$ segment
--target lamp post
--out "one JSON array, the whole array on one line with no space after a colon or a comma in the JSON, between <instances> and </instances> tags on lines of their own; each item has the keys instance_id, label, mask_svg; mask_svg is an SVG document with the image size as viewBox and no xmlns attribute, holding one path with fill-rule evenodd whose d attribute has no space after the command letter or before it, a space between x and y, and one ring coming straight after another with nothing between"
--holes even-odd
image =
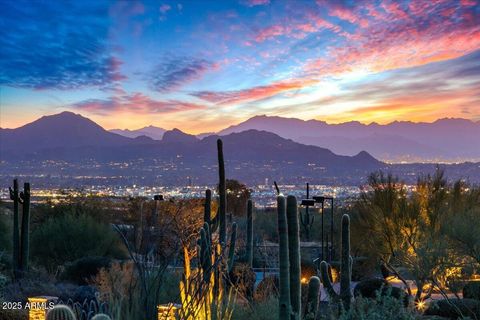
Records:
<instances>
[{"instance_id":1,"label":"lamp post","mask_svg":"<svg viewBox=\"0 0 480 320\"><path fill-rule=\"evenodd\" d=\"M334 201L334 197L317 196L313 196L312 199L307 198L301 201L301 205L306 207L311 206L315 206L316 203L321 203L321 256L322 260L325 260L326 253L328 253L328 257L327 259L330 263L333 258L333 242L332 244L333 236L333 223ZM331 201L331 206L330 236L330 240L331 244L327 247L327 252L325 252L325 235L324 228L325 230L324 223L324 205L326 200Z\"/></svg>"}]
</instances>

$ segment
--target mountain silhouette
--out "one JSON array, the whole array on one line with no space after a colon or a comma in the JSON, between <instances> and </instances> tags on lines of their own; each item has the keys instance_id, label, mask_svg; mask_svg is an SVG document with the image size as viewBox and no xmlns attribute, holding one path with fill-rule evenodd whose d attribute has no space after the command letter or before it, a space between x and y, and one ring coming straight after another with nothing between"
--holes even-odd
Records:
<instances>
[{"instance_id":1,"label":"mountain silhouette","mask_svg":"<svg viewBox=\"0 0 480 320\"><path fill-rule=\"evenodd\" d=\"M109 132L91 120L80 115L70 112L64 112L57 114L43 117L16 129L0 129L1 145L0 147L3 152L26 152L44 149L46 148L94 146L113 146L134 143L134 140Z\"/></svg>"},{"instance_id":2,"label":"mountain silhouette","mask_svg":"<svg viewBox=\"0 0 480 320\"><path fill-rule=\"evenodd\" d=\"M110 132L118 134L127 137L131 138L135 138L141 136L146 136L151 138L155 140L160 140L162 139L164 134L167 130L162 128L150 125L151 126L149 126L134 130L124 129L113 129L109 130Z\"/></svg>"},{"instance_id":3,"label":"mountain silhouette","mask_svg":"<svg viewBox=\"0 0 480 320\"><path fill-rule=\"evenodd\" d=\"M480 161L480 140L475 137L480 136L480 123L464 119L449 118L441 119L431 123L422 122L398 121L383 125L377 123L365 124L355 121L337 124L329 124L323 121L315 120L305 120L262 115L253 117L243 122L220 131L219 136L252 129L268 131L304 144L309 144L327 148L338 154L347 155L354 155L364 150L368 152L378 159L395 162L404 161L461 161L466 159L476 161Z\"/></svg>"},{"instance_id":4,"label":"mountain silhouette","mask_svg":"<svg viewBox=\"0 0 480 320\"><path fill-rule=\"evenodd\" d=\"M44 117L17 129L4 129L0 131L0 139L9 143L2 143L0 149L3 160L39 161L43 160L64 161L81 164L93 160L100 163L109 163L123 161L136 161L141 159L142 163L161 162L184 166L194 174L202 175L205 167L214 168L217 162L216 141L220 136L212 135L201 139L176 129L165 132L162 140L155 140L145 136L129 138L107 131L92 121L79 115L68 112ZM278 172L284 175L294 174L300 176L315 174L319 176L348 175L354 176L359 172L365 173L385 166L365 151L353 156L339 156L327 149L316 146L302 144L267 131L248 130L243 132L229 134L221 137L224 142L225 156L232 174L248 179L257 172Z\"/></svg>"}]
</instances>

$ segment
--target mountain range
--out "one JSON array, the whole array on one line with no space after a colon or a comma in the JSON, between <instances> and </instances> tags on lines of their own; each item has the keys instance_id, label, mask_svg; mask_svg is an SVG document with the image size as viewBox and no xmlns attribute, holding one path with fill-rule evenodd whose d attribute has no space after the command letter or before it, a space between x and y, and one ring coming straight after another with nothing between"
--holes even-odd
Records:
<instances>
[{"instance_id":1,"label":"mountain range","mask_svg":"<svg viewBox=\"0 0 480 320\"><path fill-rule=\"evenodd\" d=\"M253 117L245 121L222 130L216 133L204 133L196 136L200 138L216 134L221 136L253 129L256 130L272 132L282 137L304 144L327 148L337 154L352 156L362 151L366 151L376 158L383 161L396 163L401 162L449 162L480 161L480 139L475 138L480 136L480 122L463 119L450 118L440 119L431 123L421 122L397 121L383 125L375 123L365 124L355 121L338 124L329 124L323 121L315 120L304 121L300 119L261 115ZM109 130L127 137L137 137L143 135L160 140L166 130L161 128L151 126L136 130Z\"/></svg>"},{"instance_id":2,"label":"mountain range","mask_svg":"<svg viewBox=\"0 0 480 320\"><path fill-rule=\"evenodd\" d=\"M151 138L156 140L160 140L162 139L164 134L167 130L162 128L150 125L151 126L149 126L134 130L124 129L113 129L109 130L110 132L118 134L127 137L131 138L135 138L144 135L142 136L147 136Z\"/></svg>"},{"instance_id":3,"label":"mountain range","mask_svg":"<svg viewBox=\"0 0 480 320\"><path fill-rule=\"evenodd\" d=\"M0 150L3 173L8 172L9 164L23 163L21 169L29 168L38 175L57 173L58 165L63 169L62 174L95 175L154 175L168 181L175 180L176 176L193 176L200 182L216 181L216 141L219 135L211 135L201 139L176 129L165 131L161 140L155 140L144 135L131 138L107 131L91 120L80 115L69 112L64 112L50 116L46 116L16 129L0 129ZM386 165L364 151L352 156L338 155L325 148L311 145L305 145L266 131L252 129L240 132L222 133L229 177L234 177L246 182L262 182L266 178L281 180L289 177L301 179L314 175L319 179L348 179L358 182L360 177L364 177L370 172L382 168ZM65 167L70 167L71 172L65 171ZM49 171L44 166L55 168ZM43 162L43 167L37 165Z\"/></svg>"},{"instance_id":4,"label":"mountain range","mask_svg":"<svg viewBox=\"0 0 480 320\"><path fill-rule=\"evenodd\" d=\"M365 124L355 121L338 124L329 124L323 121L313 120L306 121L298 119L263 115L251 118L241 123L227 128L218 132L219 136L251 129L268 131L304 144L309 144L327 148L338 154L347 155L352 155L364 150L380 160L391 162L444 162L459 162L467 160L480 161L480 121L476 122L470 120L454 118L440 119L431 123L422 122L398 121L383 125L375 123Z\"/></svg>"}]
</instances>

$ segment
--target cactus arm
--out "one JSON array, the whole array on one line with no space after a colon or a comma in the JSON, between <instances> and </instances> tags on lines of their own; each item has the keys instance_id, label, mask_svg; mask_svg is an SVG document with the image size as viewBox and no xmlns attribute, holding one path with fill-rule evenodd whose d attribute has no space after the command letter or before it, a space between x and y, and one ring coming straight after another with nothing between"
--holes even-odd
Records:
<instances>
[{"instance_id":1,"label":"cactus arm","mask_svg":"<svg viewBox=\"0 0 480 320\"><path fill-rule=\"evenodd\" d=\"M336 293L333 287L328 271L328 264L326 261L322 261L320 265L320 274L322 283L327 293L330 298L331 302L335 302L339 300L340 296Z\"/></svg>"},{"instance_id":2,"label":"cactus arm","mask_svg":"<svg viewBox=\"0 0 480 320\"><path fill-rule=\"evenodd\" d=\"M279 241L279 257L280 277L279 300L279 320L290 320L291 307L290 304L290 290L289 283L290 285L289 267L288 236L286 213L286 204L284 196L277 196L278 231Z\"/></svg>"},{"instance_id":3,"label":"cactus arm","mask_svg":"<svg viewBox=\"0 0 480 320\"><path fill-rule=\"evenodd\" d=\"M228 270L226 270L230 273L233 270L235 254L236 239L237 231L237 224L233 222L232 226L230 242L229 248L228 259Z\"/></svg>"},{"instance_id":4,"label":"cactus arm","mask_svg":"<svg viewBox=\"0 0 480 320\"><path fill-rule=\"evenodd\" d=\"M208 231L204 229L207 224L206 225L206 222L204 227L200 229L200 256L201 266L203 273L203 278L205 282L209 282L210 278L211 268L211 256L209 238Z\"/></svg>"},{"instance_id":5,"label":"cactus arm","mask_svg":"<svg viewBox=\"0 0 480 320\"><path fill-rule=\"evenodd\" d=\"M251 199L250 198L247 202L247 241L246 256L246 260L251 269L253 266L253 203Z\"/></svg>"},{"instance_id":6,"label":"cactus arm","mask_svg":"<svg viewBox=\"0 0 480 320\"><path fill-rule=\"evenodd\" d=\"M211 200L212 194L210 189L207 189L205 193L204 213L204 222L209 224L210 226L211 222Z\"/></svg>"},{"instance_id":7,"label":"cactus arm","mask_svg":"<svg viewBox=\"0 0 480 320\"><path fill-rule=\"evenodd\" d=\"M299 226L297 204L296 196L287 196L287 208L286 212L287 216L288 238L289 259L290 283L290 297L292 312L297 320L301 312L301 281L300 258Z\"/></svg>"},{"instance_id":8,"label":"cactus arm","mask_svg":"<svg viewBox=\"0 0 480 320\"><path fill-rule=\"evenodd\" d=\"M218 162L219 174L219 240L222 245L225 245L226 241L226 186L225 171L223 149L223 143L221 139L218 139L217 142Z\"/></svg>"},{"instance_id":9,"label":"cactus arm","mask_svg":"<svg viewBox=\"0 0 480 320\"><path fill-rule=\"evenodd\" d=\"M276 181L274 181L274 186L278 197L279 194L280 196L281 194L280 190Z\"/></svg>"},{"instance_id":10,"label":"cactus arm","mask_svg":"<svg viewBox=\"0 0 480 320\"><path fill-rule=\"evenodd\" d=\"M320 280L317 276L312 276L309 281L308 288L307 303L305 309L304 320L314 320L317 318L318 308L320 297Z\"/></svg>"}]
</instances>

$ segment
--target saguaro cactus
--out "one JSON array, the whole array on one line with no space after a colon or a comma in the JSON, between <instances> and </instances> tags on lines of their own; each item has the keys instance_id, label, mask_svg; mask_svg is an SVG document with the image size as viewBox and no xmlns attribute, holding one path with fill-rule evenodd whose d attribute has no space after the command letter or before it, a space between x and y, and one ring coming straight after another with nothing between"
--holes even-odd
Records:
<instances>
[{"instance_id":1,"label":"saguaro cactus","mask_svg":"<svg viewBox=\"0 0 480 320\"><path fill-rule=\"evenodd\" d=\"M210 189L207 189L205 193L204 213L204 223L208 223L210 226L211 222L211 199L212 193Z\"/></svg>"},{"instance_id":2,"label":"saguaro cactus","mask_svg":"<svg viewBox=\"0 0 480 320\"><path fill-rule=\"evenodd\" d=\"M247 233L246 254L246 261L248 265L249 265L251 269L253 266L253 203L251 199L250 198L247 202Z\"/></svg>"},{"instance_id":3,"label":"saguaro cactus","mask_svg":"<svg viewBox=\"0 0 480 320\"><path fill-rule=\"evenodd\" d=\"M102 314L98 314L91 318L91 320L111 320L111 319L108 315L101 313Z\"/></svg>"},{"instance_id":4,"label":"saguaro cactus","mask_svg":"<svg viewBox=\"0 0 480 320\"><path fill-rule=\"evenodd\" d=\"M322 261L320 267L322 282L328 294L332 300L337 301L341 300L345 309L349 310L352 296L350 286L351 288L351 271L353 258L350 255L350 217L345 213L342 218L341 237L341 255L340 278L340 292L338 295L334 290L328 272L329 265L326 261Z\"/></svg>"},{"instance_id":5,"label":"saguaro cactus","mask_svg":"<svg viewBox=\"0 0 480 320\"><path fill-rule=\"evenodd\" d=\"M48 311L46 318L46 320L76 320L74 313L71 308L65 305L57 305Z\"/></svg>"},{"instance_id":6,"label":"saguaro cactus","mask_svg":"<svg viewBox=\"0 0 480 320\"><path fill-rule=\"evenodd\" d=\"M223 143L221 139L218 139L217 142L218 161L219 177L219 208L218 212L219 226L219 239L221 244L225 246L226 240L226 184L225 171L223 149Z\"/></svg>"},{"instance_id":7,"label":"saguaro cactus","mask_svg":"<svg viewBox=\"0 0 480 320\"><path fill-rule=\"evenodd\" d=\"M18 180L14 178L13 189L9 187L10 197L13 201L14 205L13 222L13 263L14 277L19 278L26 272L28 271L29 257L29 235L30 213L30 183L24 183L24 191L19 193ZM22 204L22 215L21 228L19 222L19 204Z\"/></svg>"},{"instance_id":8,"label":"saguaro cactus","mask_svg":"<svg viewBox=\"0 0 480 320\"><path fill-rule=\"evenodd\" d=\"M279 259L280 277L279 300L279 320L290 320L291 309L290 300L290 274L288 242L288 231L286 211L286 204L284 196L277 196L278 231L279 241Z\"/></svg>"},{"instance_id":9,"label":"saguaro cactus","mask_svg":"<svg viewBox=\"0 0 480 320\"><path fill-rule=\"evenodd\" d=\"M297 201L295 196L287 196L287 208L286 213L287 217L288 237L289 262L290 292L290 298L293 317L298 320L301 313L301 281L300 252L299 229L299 223L297 205Z\"/></svg>"},{"instance_id":10,"label":"saguaro cactus","mask_svg":"<svg viewBox=\"0 0 480 320\"><path fill-rule=\"evenodd\" d=\"M320 280L317 276L312 276L309 281L308 290L307 303L305 309L304 320L315 320L317 316L319 300L320 300Z\"/></svg>"},{"instance_id":11,"label":"saguaro cactus","mask_svg":"<svg viewBox=\"0 0 480 320\"><path fill-rule=\"evenodd\" d=\"M28 271L29 263L29 236L30 214L30 183L24 183L24 191L20 193L20 197L22 201L22 215L21 238L21 253L20 257L21 261L21 266L20 270L24 273Z\"/></svg>"},{"instance_id":12,"label":"saguaro cactus","mask_svg":"<svg viewBox=\"0 0 480 320\"><path fill-rule=\"evenodd\" d=\"M18 186L18 180L14 178L13 185L13 189L9 188L10 195L10 199L12 200L14 205L13 210L13 266L14 274L15 278L18 277L19 268L20 268L19 264L20 256L20 246L19 223L19 202L20 202Z\"/></svg>"}]
</instances>

